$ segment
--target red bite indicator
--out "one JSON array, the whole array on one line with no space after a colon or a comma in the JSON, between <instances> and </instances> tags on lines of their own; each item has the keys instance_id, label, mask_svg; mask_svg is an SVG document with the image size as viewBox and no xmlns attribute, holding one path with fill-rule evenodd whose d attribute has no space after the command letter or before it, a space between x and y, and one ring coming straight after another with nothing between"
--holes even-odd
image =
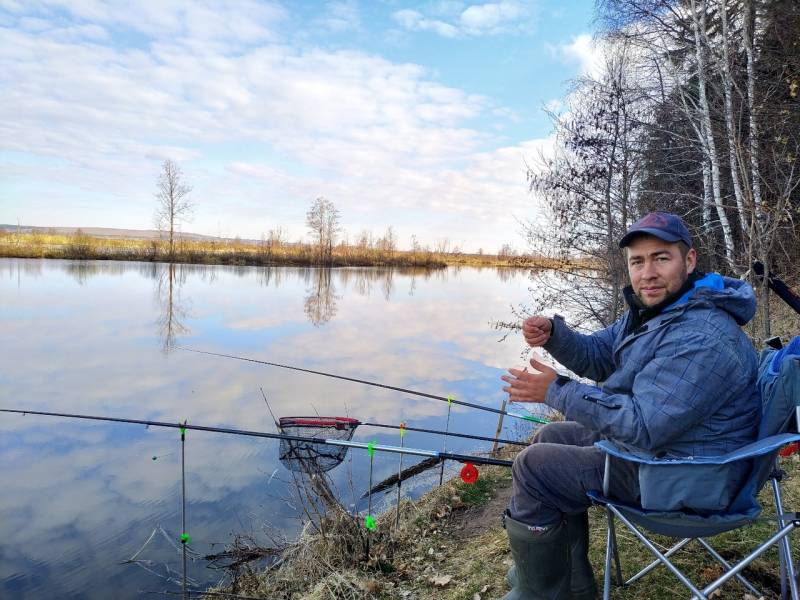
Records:
<instances>
[{"instance_id":1,"label":"red bite indicator","mask_svg":"<svg viewBox=\"0 0 800 600\"><path fill-rule=\"evenodd\" d=\"M780 457L788 457L800 450L800 443L795 442L784 446L779 452Z\"/></svg>"},{"instance_id":2,"label":"red bite indicator","mask_svg":"<svg viewBox=\"0 0 800 600\"><path fill-rule=\"evenodd\" d=\"M460 476L463 482L467 484L473 484L477 481L479 474L477 469L474 465L470 463L466 463L462 469L461 468Z\"/></svg>"}]
</instances>

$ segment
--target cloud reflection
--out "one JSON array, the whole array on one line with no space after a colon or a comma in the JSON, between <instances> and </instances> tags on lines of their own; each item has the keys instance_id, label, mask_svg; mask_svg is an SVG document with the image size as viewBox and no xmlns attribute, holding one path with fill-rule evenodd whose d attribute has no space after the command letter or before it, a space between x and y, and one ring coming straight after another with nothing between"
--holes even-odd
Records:
<instances>
[{"instance_id":1,"label":"cloud reflection","mask_svg":"<svg viewBox=\"0 0 800 600\"><path fill-rule=\"evenodd\" d=\"M2 260L0 269L0 347L15 349L0 362L0 406L18 407L223 426L269 431L274 428L258 389L263 387L277 416L312 414L350 415L363 420L442 428L447 404L350 383L248 363L176 351L165 353L164 323L172 323L170 343L271 360L465 399L497 406L501 400L499 368L517 361L519 343L498 344L488 321L507 315L507 307L525 296L526 278L497 279L495 271L466 269L428 273L365 269L273 269L132 263ZM135 553L157 523L179 532L180 495L179 441L176 431L70 421L32 416L4 415L0 417L0 547L0 596L107 597L111 588L131 593L154 581L142 570L117 564ZM231 533L251 529L259 535L266 524L292 532L297 514L289 504L288 476L277 460L277 442L189 431L187 457L190 532L199 545L229 540ZM344 465L331 472L335 486L347 496L358 495L366 488L366 453L351 452ZM450 430L493 434L495 416L454 407ZM335 295L335 311L321 328L307 318L306 301L309 292ZM396 432L359 428L354 439L396 443ZM387 475L397 469L396 457L375 456L375 478ZM434 436L409 433L407 446L435 447L442 442ZM193 575L206 582L212 575L196 564ZM169 562L175 558L164 549L155 557Z\"/></svg>"}]
</instances>

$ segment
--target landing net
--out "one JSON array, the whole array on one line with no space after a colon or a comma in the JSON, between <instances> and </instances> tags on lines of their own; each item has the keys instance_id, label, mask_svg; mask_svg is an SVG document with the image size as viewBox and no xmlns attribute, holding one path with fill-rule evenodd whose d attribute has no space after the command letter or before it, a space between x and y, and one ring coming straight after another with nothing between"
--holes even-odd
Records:
<instances>
[{"instance_id":1,"label":"landing net","mask_svg":"<svg viewBox=\"0 0 800 600\"><path fill-rule=\"evenodd\" d=\"M303 472L326 472L341 463L347 452L348 448L320 443L292 441L291 440L280 440L279 455L280 460L289 470ZM349 441L360 422L355 419L340 417L283 417L278 420L281 433L294 436L311 437L329 440Z\"/></svg>"}]
</instances>

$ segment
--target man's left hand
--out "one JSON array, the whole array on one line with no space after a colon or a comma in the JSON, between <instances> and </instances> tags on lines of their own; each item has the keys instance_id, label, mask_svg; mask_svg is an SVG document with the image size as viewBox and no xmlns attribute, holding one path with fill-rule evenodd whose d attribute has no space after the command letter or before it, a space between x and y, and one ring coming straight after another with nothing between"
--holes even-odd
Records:
<instances>
[{"instance_id":1,"label":"man's left hand","mask_svg":"<svg viewBox=\"0 0 800 600\"><path fill-rule=\"evenodd\" d=\"M510 375L505 375L500 378L510 385L502 389L508 393L511 402L543 403L550 383L557 378L557 371L534 358L529 362L536 372L532 373L525 369L509 369Z\"/></svg>"}]
</instances>

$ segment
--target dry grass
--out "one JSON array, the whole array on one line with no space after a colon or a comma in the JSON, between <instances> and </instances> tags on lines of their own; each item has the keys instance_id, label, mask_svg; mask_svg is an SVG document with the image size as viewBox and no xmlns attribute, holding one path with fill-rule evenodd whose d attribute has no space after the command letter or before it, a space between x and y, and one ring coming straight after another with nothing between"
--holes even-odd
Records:
<instances>
[{"instance_id":1,"label":"dry grass","mask_svg":"<svg viewBox=\"0 0 800 600\"><path fill-rule=\"evenodd\" d=\"M264 573L249 573L228 591L274 599L332 600L336 599L471 600L498 598L507 592L505 574L511 563L506 535L499 522L510 491L510 470L499 467L483 467L477 486L468 486L455 479L430 492L416 502L402 501L399 530L393 530L394 509L379 518L377 531L372 536L369 558L365 554L365 532L361 524L342 512L328 523L326 536L308 532L288 551L280 568ZM658 569L633 587L614 590L612 597L619 600L663 600L688 597L684 589L666 569ZM765 521L712 539L713 544L724 557L736 560L760 543L775 524ZM773 549L745 570L745 575L765 592L766 598L773 598L778 587L777 554ZM674 560L697 583L707 582L719 575L719 567L696 548L682 551ZM629 576L651 561L649 555L633 536L617 525L624 576ZM597 507L590 509L591 537L590 557L599 581L602 577L606 529L605 512ZM790 511L800 506L800 483L798 479L798 458L791 458L782 465L790 473L783 485L785 507ZM715 598L722 600L743 600L746 591L736 583L727 583ZM766 515L772 515L770 490L764 489L762 499ZM793 551L800 556L800 537L793 540ZM670 541L656 536L656 543L664 549Z\"/></svg>"},{"instance_id":2,"label":"dry grass","mask_svg":"<svg viewBox=\"0 0 800 600\"><path fill-rule=\"evenodd\" d=\"M244 242L239 240L199 241L184 239L177 240L174 254L169 256L168 241L93 237L79 231L72 235L51 234L36 232L30 233L0 232L0 257L156 261L188 263L265 266L270 265L289 265L306 266L319 264L319 256L314 247L306 244ZM462 266L527 268L563 268L562 264L549 259L526 256L502 256L435 251L425 248L412 251L388 251L372 247L338 245L334 248L328 266L413 266L436 268L449 265Z\"/></svg>"}]
</instances>

